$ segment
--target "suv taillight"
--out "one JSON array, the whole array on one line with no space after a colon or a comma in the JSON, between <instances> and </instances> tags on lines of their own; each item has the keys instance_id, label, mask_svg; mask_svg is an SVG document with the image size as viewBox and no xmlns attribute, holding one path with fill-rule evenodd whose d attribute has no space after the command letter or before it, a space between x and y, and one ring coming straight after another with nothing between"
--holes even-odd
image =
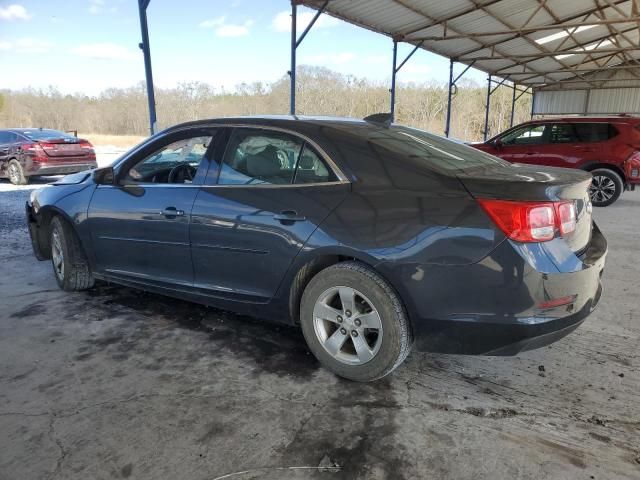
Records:
<instances>
[{"instance_id":1,"label":"suv taillight","mask_svg":"<svg viewBox=\"0 0 640 480\"><path fill-rule=\"evenodd\" d=\"M552 240L557 230L561 236L569 234L576 230L577 217L575 201L545 202L510 201L486 199L479 199L478 201L482 207L499 228L511 239L521 242L542 242Z\"/></svg>"}]
</instances>

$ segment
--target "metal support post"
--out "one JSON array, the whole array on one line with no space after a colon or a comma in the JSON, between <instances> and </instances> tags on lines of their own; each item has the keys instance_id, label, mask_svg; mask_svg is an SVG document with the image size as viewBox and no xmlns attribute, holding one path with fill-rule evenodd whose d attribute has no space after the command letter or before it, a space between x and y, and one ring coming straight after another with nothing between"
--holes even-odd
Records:
<instances>
[{"instance_id":1,"label":"metal support post","mask_svg":"<svg viewBox=\"0 0 640 480\"><path fill-rule=\"evenodd\" d=\"M393 122L395 118L395 100L396 80L396 76L397 70L396 66L397 62L397 41L393 39L393 50L392 73L390 94L390 111L391 121Z\"/></svg>"},{"instance_id":2,"label":"metal support post","mask_svg":"<svg viewBox=\"0 0 640 480\"><path fill-rule=\"evenodd\" d=\"M445 135L448 139L450 131L451 111L452 98L454 85L453 72L454 65L454 61L452 58L450 61L448 92L447 112L446 115Z\"/></svg>"},{"instance_id":3,"label":"metal support post","mask_svg":"<svg viewBox=\"0 0 640 480\"><path fill-rule=\"evenodd\" d=\"M513 85L512 98L511 112L510 119L510 127L512 127L514 122L515 107L516 99L516 84L514 81Z\"/></svg>"},{"instance_id":4,"label":"metal support post","mask_svg":"<svg viewBox=\"0 0 640 480\"><path fill-rule=\"evenodd\" d=\"M151 0L138 0L139 6L139 15L142 41L139 45L139 48L143 51L145 72L146 86L148 100L148 104L150 125L150 135L156 134L157 126L156 107L152 72L152 68L148 30L146 10Z\"/></svg>"},{"instance_id":5,"label":"metal support post","mask_svg":"<svg viewBox=\"0 0 640 480\"><path fill-rule=\"evenodd\" d=\"M492 84L492 75L488 75L487 95L486 100L485 117L485 121L483 138L486 141L488 137L488 129L490 105L490 101L492 90L491 88Z\"/></svg>"}]
</instances>

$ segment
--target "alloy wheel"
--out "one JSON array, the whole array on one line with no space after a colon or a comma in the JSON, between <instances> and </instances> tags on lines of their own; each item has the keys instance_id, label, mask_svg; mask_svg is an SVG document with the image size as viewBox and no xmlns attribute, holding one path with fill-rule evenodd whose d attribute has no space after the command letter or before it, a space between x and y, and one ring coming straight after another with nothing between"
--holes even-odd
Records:
<instances>
[{"instance_id":1,"label":"alloy wheel","mask_svg":"<svg viewBox=\"0 0 640 480\"><path fill-rule=\"evenodd\" d=\"M17 184L20 180L20 172L18 166L13 163L9 165L8 169L9 177L12 183Z\"/></svg>"},{"instance_id":2,"label":"alloy wheel","mask_svg":"<svg viewBox=\"0 0 640 480\"><path fill-rule=\"evenodd\" d=\"M54 268L55 273L59 280L63 281L64 277L64 256L61 239L58 231L54 230L52 236L52 260Z\"/></svg>"},{"instance_id":3,"label":"alloy wheel","mask_svg":"<svg viewBox=\"0 0 640 480\"><path fill-rule=\"evenodd\" d=\"M607 202L615 195L616 189L614 181L609 177L602 175L597 175L593 177L591 186L589 188L589 194L592 202L599 203Z\"/></svg>"},{"instance_id":4,"label":"alloy wheel","mask_svg":"<svg viewBox=\"0 0 640 480\"><path fill-rule=\"evenodd\" d=\"M371 301L359 291L350 287L338 286L329 289L322 293L314 305L313 316L314 331L321 345L335 359L345 364L352 365L362 365L372 360L378 352L382 343L383 330L380 315Z\"/></svg>"}]
</instances>

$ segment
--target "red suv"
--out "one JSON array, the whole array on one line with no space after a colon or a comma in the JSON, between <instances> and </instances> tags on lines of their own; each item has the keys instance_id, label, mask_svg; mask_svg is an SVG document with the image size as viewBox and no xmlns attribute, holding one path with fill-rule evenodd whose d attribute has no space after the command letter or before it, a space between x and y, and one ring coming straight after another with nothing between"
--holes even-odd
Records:
<instances>
[{"instance_id":1,"label":"red suv","mask_svg":"<svg viewBox=\"0 0 640 480\"><path fill-rule=\"evenodd\" d=\"M592 173L593 181L590 191L592 203L596 206L607 206L615 202L625 189L633 190L636 184L640 184L640 118L627 116L596 118L578 117L537 120L524 123L510 129L483 143L471 145L476 148L500 157L510 162L583 169Z\"/></svg>"},{"instance_id":2,"label":"red suv","mask_svg":"<svg viewBox=\"0 0 640 480\"><path fill-rule=\"evenodd\" d=\"M8 129L0 130L0 178L7 178L13 183L19 185L28 183L29 176L66 174L73 173L97 167L95 152L91 143L60 131L49 129L26 129Z\"/></svg>"}]
</instances>

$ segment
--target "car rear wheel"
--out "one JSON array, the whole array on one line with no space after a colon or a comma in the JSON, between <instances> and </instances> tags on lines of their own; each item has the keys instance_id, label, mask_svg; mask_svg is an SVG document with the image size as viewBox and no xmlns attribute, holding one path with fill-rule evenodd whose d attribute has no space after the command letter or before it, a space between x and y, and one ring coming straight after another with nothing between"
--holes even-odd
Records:
<instances>
[{"instance_id":1,"label":"car rear wheel","mask_svg":"<svg viewBox=\"0 0 640 480\"><path fill-rule=\"evenodd\" d=\"M7 175L11 183L15 185L24 185L28 183L28 177L25 176L24 171L21 165L17 160L13 159L9 163L7 167Z\"/></svg>"},{"instance_id":2,"label":"car rear wheel","mask_svg":"<svg viewBox=\"0 0 640 480\"><path fill-rule=\"evenodd\" d=\"M52 264L55 277L58 284L61 289L67 291L78 291L87 289L93 287L94 281L88 262L77 237L69 224L61 218L56 216L52 219L50 233L51 257Z\"/></svg>"},{"instance_id":3,"label":"car rear wheel","mask_svg":"<svg viewBox=\"0 0 640 480\"><path fill-rule=\"evenodd\" d=\"M309 282L302 296L300 318L303 333L309 347L319 361L329 370L341 377L363 382L376 380L390 373L403 362L410 350L412 342L412 334L405 310L399 298L391 286L377 273L363 264L356 262L345 262L331 266L320 272Z\"/></svg>"},{"instance_id":4,"label":"car rear wheel","mask_svg":"<svg viewBox=\"0 0 640 480\"><path fill-rule=\"evenodd\" d=\"M594 206L603 207L610 205L618 199L624 188L624 184L622 178L615 172L606 168L596 169L591 171L593 178L589 191L590 198Z\"/></svg>"}]
</instances>

